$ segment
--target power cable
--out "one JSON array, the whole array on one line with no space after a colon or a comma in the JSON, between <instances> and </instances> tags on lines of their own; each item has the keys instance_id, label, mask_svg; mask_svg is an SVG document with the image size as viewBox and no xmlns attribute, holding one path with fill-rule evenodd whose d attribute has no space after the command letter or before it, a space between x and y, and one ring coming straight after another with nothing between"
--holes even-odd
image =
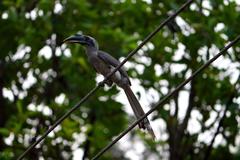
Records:
<instances>
[{"instance_id":1,"label":"power cable","mask_svg":"<svg viewBox=\"0 0 240 160\"><path fill-rule=\"evenodd\" d=\"M65 119L73 112L77 109L92 95L104 84L107 80L108 79L118 70L135 54L136 54L138 50L142 48L149 40L159 32L159 30L163 28L167 23L173 19L179 14L189 5L193 2L193 0L189 0L178 9L175 13L170 16L165 20L152 32L146 37L138 47L128 54L128 56L121 62L119 66L118 66L110 73L106 76L102 82L101 82L94 88L85 96L72 108L57 120L42 136L33 143L19 156L17 160L21 160L28 152L43 140L47 137L48 134L52 131Z\"/></svg>"},{"instance_id":2,"label":"power cable","mask_svg":"<svg viewBox=\"0 0 240 160\"><path fill-rule=\"evenodd\" d=\"M99 153L94 156L92 160L96 160L97 159L113 146L116 143L124 136L129 132L140 122L150 114L154 111L160 106L164 105L171 97L182 89L182 87L183 87L194 78L202 71L206 68L219 57L225 53L226 51L240 40L240 35L238 35L237 38L236 38L226 46L216 55L211 59L209 60L203 65L199 68L188 78L176 87L173 91L169 93L152 108L145 114L137 120L125 130L115 138L112 142L102 149Z\"/></svg>"}]
</instances>

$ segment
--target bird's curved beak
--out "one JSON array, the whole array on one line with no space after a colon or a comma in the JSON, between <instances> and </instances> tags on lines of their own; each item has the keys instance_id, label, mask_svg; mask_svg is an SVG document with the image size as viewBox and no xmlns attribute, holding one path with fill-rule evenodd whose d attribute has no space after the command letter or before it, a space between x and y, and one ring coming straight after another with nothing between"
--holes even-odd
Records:
<instances>
[{"instance_id":1,"label":"bird's curved beak","mask_svg":"<svg viewBox=\"0 0 240 160\"><path fill-rule=\"evenodd\" d=\"M69 38L64 39L62 43L75 43L86 44L85 38L84 35L76 34L76 35L68 37Z\"/></svg>"}]
</instances>

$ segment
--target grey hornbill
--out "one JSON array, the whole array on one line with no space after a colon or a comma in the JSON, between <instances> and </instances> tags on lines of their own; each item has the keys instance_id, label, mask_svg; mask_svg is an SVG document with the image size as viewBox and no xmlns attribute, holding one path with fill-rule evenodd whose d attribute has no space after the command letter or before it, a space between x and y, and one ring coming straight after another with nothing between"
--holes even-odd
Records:
<instances>
[{"instance_id":1,"label":"grey hornbill","mask_svg":"<svg viewBox=\"0 0 240 160\"><path fill-rule=\"evenodd\" d=\"M88 60L93 67L96 71L97 72L101 74L105 77L116 67L121 63L113 57L107 53L100 50L99 49L97 41L93 38L89 36L85 35L75 34L77 35L71 36L69 37L64 40L63 43L67 42L68 43L78 43L86 47L86 53ZM109 86L110 86L114 83L113 82L123 89L128 99L131 106L136 117L139 118L145 114L139 102L132 91L130 87L131 83L126 71L122 68L121 68L110 77L105 83ZM139 128L146 129L151 135L155 140L155 135L150 124L148 119L146 118L138 124Z\"/></svg>"}]
</instances>

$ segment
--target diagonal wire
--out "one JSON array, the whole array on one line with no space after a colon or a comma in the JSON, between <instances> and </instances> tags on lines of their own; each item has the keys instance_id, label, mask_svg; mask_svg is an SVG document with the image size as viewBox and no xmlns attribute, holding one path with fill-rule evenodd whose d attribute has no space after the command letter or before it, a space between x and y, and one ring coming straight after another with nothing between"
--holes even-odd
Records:
<instances>
[{"instance_id":1,"label":"diagonal wire","mask_svg":"<svg viewBox=\"0 0 240 160\"><path fill-rule=\"evenodd\" d=\"M92 159L92 160L96 160L97 159L113 146L116 143L124 136L129 132L140 122L150 114L154 111L160 106L164 105L171 97L182 89L182 87L183 87L194 78L202 71L206 68L213 62L222 55L231 47L235 44L240 40L240 35L238 35L235 39L226 46L216 55L211 59L206 62L205 64L200 67L188 78L176 87L173 91L169 93L161 100L151 109L145 114L142 116L131 125L124 131L117 136L113 141L104 148L97 154Z\"/></svg>"},{"instance_id":2,"label":"diagonal wire","mask_svg":"<svg viewBox=\"0 0 240 160\"><path fill-rule=\"evenodd\" d=\"M108 75L106 77L103 81L103 82L107 82L105 81L111 76L130 59L133 55L137 53L137 51L143 47L146 43L162 29L168 22L172 20L179 14L195 0L189 0L181 6L177 11L166 19L151 33L144 39L140 45L131 52L128 55L121 63L120 65L119 65Z\"/></svg>"},{"instance_id":3,"label":"diagonal wire","mask_svg":"<svg viewBox=\"0 0 240 160\"><path fill-rule=\"evenodd\" d=\"M73 107L55 122L42 136L33 143L19 156L17 160L21 160L26 154L38 144L47 137L48 134L52 131L65 119L73 112L80 107L82 103L83 103L101 87L107 80L109 78L126 63L133 55L137 53L137 51L143 47L149 40L159 32L159 30L163 28L168 22L172 20L179 14L188 6L193 2L193 0L189 0L181 6L177 11L166 19L152 32L146 37L138 47L128 54L128 55L112 72L108 74L102 82L101 82L86 95Z\"/></svg>"},{"instance_id":4,"label":"diagonal wire","mask_svg":"<svg viewBox=\"0 0 240 160\"><path fill-rule=\"evenodd\" d=\"M94 88L86 95L73 107L61 117L50 127L49 128L42 136L33 143L19 156L17 160L19 160L23 159L26 154L38 144L47 137L48 134L52 131L65 119L73 112L77 109L78 109L81 104L83 103L93 94L100 88L100 85L98 85Z\"/></svg>"}]
</instances>

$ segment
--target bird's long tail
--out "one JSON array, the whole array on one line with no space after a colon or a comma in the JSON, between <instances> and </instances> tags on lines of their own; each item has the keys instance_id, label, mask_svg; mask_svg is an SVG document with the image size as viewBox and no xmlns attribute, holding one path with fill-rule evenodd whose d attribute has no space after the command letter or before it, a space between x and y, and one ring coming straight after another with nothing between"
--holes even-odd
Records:
<instances>
[{"instance_id":1,"label":"bird's long tail","mask_svg":"<svg viewBox=\"0 0 240 160\"><path fill-rule=\"evenodd\" d=\"M142 108L139 102L134 94L131 89L129 85L125 85L123 89L124 89L126 95L132 108L134 113L137 118L138 119L145 114L145 113ZM146 118L138 124L139 126L139 128L145 129L149 132L153 139L155 139L156 138L153 130L148 119Z\"/></svg>"}]
</instances>

